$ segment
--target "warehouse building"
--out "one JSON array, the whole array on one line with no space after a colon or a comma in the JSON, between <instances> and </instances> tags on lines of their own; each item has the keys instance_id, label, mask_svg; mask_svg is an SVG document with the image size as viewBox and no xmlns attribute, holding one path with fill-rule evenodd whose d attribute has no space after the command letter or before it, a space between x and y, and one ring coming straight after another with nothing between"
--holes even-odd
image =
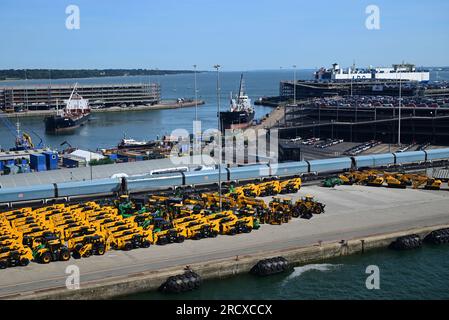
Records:
<instances>
[{"instance_id":1,"label":"warehouse building","mask_svg":"<svg viewBox=\"0 0 449 320\"><path fill-rule=\"evenodd\" d=\"M100 84L96 85L78 84L77 91L83 98L88 99L92 108L99 108L117 106L125 107L139 105L150 105L157 104L160 100L160 85L155 83L142 83L140 84ZM64 100L68 100L73 89L73 85L19 85L21 86L0 87L0 109L6 112L36 110L52 110L63 106Z\"/></svg>"}]
</instances>

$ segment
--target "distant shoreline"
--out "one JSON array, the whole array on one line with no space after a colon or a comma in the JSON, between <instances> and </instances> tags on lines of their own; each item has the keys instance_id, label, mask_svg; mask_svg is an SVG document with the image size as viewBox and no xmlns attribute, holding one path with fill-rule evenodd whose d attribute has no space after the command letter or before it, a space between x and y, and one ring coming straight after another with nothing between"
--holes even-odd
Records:
<instances>
[{"instance_id":1,"label":"distant shoreline","mask_svg":"<svg viewBox=\"0 0 449 320\"><path fill-rule=\"evenodd\" d=\"M131 69L103 69L99 70L93 69L82 69L78 70L70 69L26 69L28 70L20 69L2 69L0 72L0 82L34 80L49 80L78 79L103 78L114 77L150 76L176 75L177 74L188 74L195 72L192 70L165 70ZM199 73L206 72L204 71L196 71Z\"/></svg>"}]
</instances>

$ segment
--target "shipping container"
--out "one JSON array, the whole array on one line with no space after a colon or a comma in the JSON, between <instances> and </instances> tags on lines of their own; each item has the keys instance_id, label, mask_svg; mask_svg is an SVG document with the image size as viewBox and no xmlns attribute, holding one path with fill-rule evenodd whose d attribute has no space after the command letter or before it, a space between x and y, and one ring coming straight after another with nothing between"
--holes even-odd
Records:
<instances>
[{"instance_id":1,"label":"shipping container","mask_svg":"<svg viewBox=\"0 0 449 320\"><path fill-rule=\"evenodd\" d=\"M51 151L47 152L44 152L43 155L44 155L46 160L46 164L47 170L54 170L58 169L58 155L56 152L52 152Z\"/></svg>"},{"instance_id":2,"label":"shipping container","mask_svg":"<svg viewBox=\"0 0 449 320\"><path fill-rule=\"evenodd\" d=\"M42 154L31 154L30 157L30 167L35 171L46 171L46 159L44 155Z\"/></svg>"},{"instance_id":3,"label":"shipping container","mask_svg":"<svg viewBox=\"0 0 449 320\"><path fill-rule=\"evenodd\" d=\"M79 167L80 161L80 160L74 158L68 157L63 157L63 166L69 168L74 168Z\"/></svg>"}]
</instances>

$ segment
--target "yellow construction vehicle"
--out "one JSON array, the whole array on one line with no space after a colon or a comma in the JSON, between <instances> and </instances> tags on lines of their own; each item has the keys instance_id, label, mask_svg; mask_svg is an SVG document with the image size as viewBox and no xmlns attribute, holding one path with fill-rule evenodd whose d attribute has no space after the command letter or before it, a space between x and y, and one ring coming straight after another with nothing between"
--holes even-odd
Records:
<instances>
[{"instance_id":1,"label":"yellow construction vehicle","mask_svg":"<svg viewBox=\"0 0 449 320\"><path fill-rule=\"evenodd\" d=\"M311 218L313 214L321 214L325 212L324 207L325 209L325 205L321 203L314 200L313 196L309 195L306 195L305 197L297 201L295 204L296 209L298 213L301 218L309 219Z\"/></svg>"},{"instance_id":2,"label":"yellow construction vehicle","mask_svg":"<svg viewBox=\"0 0 449 320\"><path fill-rule=\"evenodd\" d=\"M97 233L101 233L102 236L105 236L103 232L102 234L101 231L96 228L88 226L79 226L79 227L71 229L72 230L64 230L60 233L63 234L63 240L69 240L73 238L76 238L84 236L92 235Z\"/></svg>"},{"instance_id":3,"label":"yellow construction vehicle","mask_svg":"<svg viewBox=\"0 0 449 320\"><path fill-rule=\"evenodd\" d=\"M254 218L252 217L245 217L241 218L231 217L221 219L219 225L220 233L226 235L233 235L241 233L248 233L252 231L254 224Z\"/></svg>"},{"instance_id":4,"label":"yellow construction vehicle","mask_svg":"<svg viewBox=\"0 0 449 320\"><path fill-rule=\"evenodd\" d=\"M53 261L68 261L70 258L70 253L69 249L65 246L57 236L49 234L45 234L47 235L33 239L31 246L34 260L38 262L38 263L47 264Z\"/></svg>"},{"instance_id":5,"label":"yellow construction vehicle","mask_svg":"<svg viewBox=\"0 0 449 320\"><path fill-rule=\"evenodd\" d=\"M292 217L293 211L293 204L291 198L290 198L273 197L273 198L269 205L270 209L276 218L276 220L280 218L282 223L288 223L288 222Z\"/></svg>"},{"instance_id":6,"label":"yellow construction vehicle","mask_svg":"<svg viewBox=\"0 0 449 320\"><path fill-rule=\"evenodd\" d=\"M213 238L217 236L219 232L219 227L217 224L200 222L201 223L196 223L193 225L189 225L185 227L187 235L189 239L197 240L205 238Z\"/></svg>"},{"instance_id":7,"label":"yellow construction vehicle","mask_svg":"<svg viewBox=\"0 0 449 320\"><path fill-rule=\"evenodd\" d=\"M171 243L181 243L188 237L187 232L185 228L180 228L178 227L156 232L153 233L153 237L152 242L154 244L161 245L165 245Z\"/></svg>"},{"instance_id":8,"label":"yellow construction vehicle","mask_svg":"<svg viewBox=\"0 0 449 320\"><path fill-rule=\"evenodd\" d=\"M260 196L260 189L259 185L253 184L248 184L244 186L243 185L242 190L244 196L249 197L256 197Z\"/></svg>"},{"instance_id":9,"label":"yellow construction vehicle","mask_svg":"<svg viewBox=\"0 0 449 320\"><path fill-rule=\"evenodd\" d=\"M356 179L356 178L353 172L345 172L347 173L340 174L338 177L344 185L352 185L357 182Z\"/></svg>"},{"instance_id":10,"label":"yellow construction vehicle","mask_svg":"<svg viewBox=\"0 0 449 320\"><path fill-rule=\"evenodd\" d=\"M407 186L407 185L401 178L401 176L398 176L394 174L390 174L386 173L384 174L385 182L386 182L388 187L395 188L406 188Z\"/></svg>"},{"instance_id":11,"label":"yellow construction vehicle","mask_svg":"<svg viewBox=\"0 0 449 320\"><path fill-rule=\"evenodd\" d=\"M416 176L413 180L413 188L416 189L420 187L424 186L424 189L433 190L440 190L442 183L442 181L438 179L430 178L426 176Z\"/></svg>"},{"instance_id":12,"label":"yellow construction vehicle","mask_svg":"<svg viewBox=\"0 0 449 320\"><path fill-rule=\"evenodd\" d=\"M180 218L172 220L173 225L176 226L180 225L184 225L187 223L198 220L202 219L204 217L200 214L195 214L197 215L193 215L182 218Z\"/></svg>"},{"instance_id":13,"label":"yellow construction vehicle","mask_svg":"<svg viewBox=\"0 0 449 320\"><path fill-rule=\"evenodd\" d=\"M90 235L85 235L70 239L68 242L68 247L70 251L75 259L91 257L89 256L94 255L104 255L109 248L104 237L100 234L94 234Z\"/></svg>"},{"instance_id":14,"label":"yellow construction vehicle","mask_svg":"<svg viewBox=\"0 0 449 320\"><path fill-rule=\"evenodd\" d=\"M302 182L301 178L293 178L295 179L291 179L281 182L280 185L281 189L280 193L283 194L295 193L299 191L301 187L302 183Z\"/></svg>"},{"instance_id":15,"label":"yellow construction vehicle","mask_svg":"<svg viewBox=\"0 0 449 320\"><path fill-rule=\"evenodd\" d=\"M116 250L121 250L128 251L137 248L148 248L153 241L153 237L150 231L128 230L128 231L121 233L121 234L109 236L107 243L110 247Z\"/></svg>"},{"instance_id":16,"label":"yellow construction vehicle","mask_svg":"<svg viewBox=\"0 0 449 320\"><path fill-rule=\"evenodd\" d=\"M378 173L373 171L371 171L364 173L359 183L369 186L379 187L383 185L385 181L384 177L379 174Z\"/></svg>"},{"instance_id":17,"label":"yellow construction vehicle","mask_svg":"<svg viewBox=\"0 0 449 320\"><path fill-rule=\"evenodd\" d=\"M260 184L258 185L259 191L259 196L263 197L267 196L271 196L279 194L282 190L280 182L277 180L271 180L273 181L268 181Z\"/></svg>"},{"instance_id":18,"label":"yellow construction vehicle","mask_svg":"<svg viewBox=\"0 0 449 320\"><path fill-rule=\"evenodd\" d=\"M27 266L32 259L33 259L33 255L31 249L23 247L20 247L10 251L0 252L0 269L4 269L8 267L17 266Z\"/></svg>"}]
</instances>

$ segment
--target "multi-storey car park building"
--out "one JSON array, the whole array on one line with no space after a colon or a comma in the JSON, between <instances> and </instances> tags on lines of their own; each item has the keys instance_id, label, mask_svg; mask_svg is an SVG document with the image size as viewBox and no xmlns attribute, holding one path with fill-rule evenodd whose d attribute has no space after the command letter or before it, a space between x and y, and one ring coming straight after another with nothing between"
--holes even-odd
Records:
<instances>
[{"instance_id":1,"label":"multi-storey car park building","mask_svg":"<svg viewBox=\"0 0 449 320\"><path fill-rule=\"evenodd\" d=\"M86 84L77 86L77 91L83 98L88 99L91 107L95 108L110 107L115 106L150 105L157 104L160 100L160 88L159 84L153 83L144 83L136 84ZM33 110L48 110L55 109L63 106L64 100L68 99L73 89L73 85L22 85L16 86L0 87L0 109L6 112Z\"/></svg>"},{"instance_id":2,"label":"multi-storey car park building","mask_svg":"<svg viewBox=\"0 0 449 320\"><path fill-rule=\"evenodd\" d=\"M291 105L286 107L284 123L282 124L281 137L290 138L299 136L304 137L338 138L354 142L364 142L372 139L392 143L398 143L399 112L401 121L401 143L429 143L449 146L449 96L434 98L420 98L410 97L403 100L400 109L397 98L386 97L382 98L362 97L356 97L329 101L332 99L318 99L317 101L296 106Z\"/></svg>"}]
</instances>

